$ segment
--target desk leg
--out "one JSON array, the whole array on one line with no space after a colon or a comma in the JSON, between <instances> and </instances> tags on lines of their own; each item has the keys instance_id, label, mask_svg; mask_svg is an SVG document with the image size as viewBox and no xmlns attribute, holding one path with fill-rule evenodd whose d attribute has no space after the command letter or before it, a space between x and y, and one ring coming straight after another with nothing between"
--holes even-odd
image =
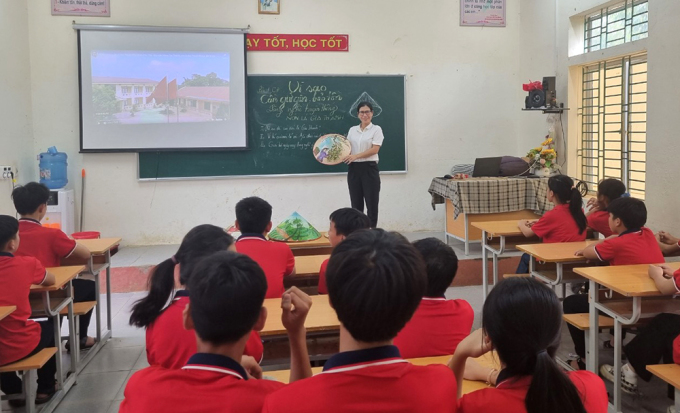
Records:
<instances>
[{"instance_id":1,"label":"desk leg","mask_svg":"<svg viewBox=\"0 0 680 413\"><path fill-rule=\"evenodd\" d=\"M110 275L111 263L110 265L111 259L111 254L109 249L106 253L106 281L107 289L106 293L107 299L107 327L112 337L112 324L111 303L111 284Z\"/></svg>"},{"instance_id":2,"label":"desk leg","mask_svg":"<svg viewBox=\"0 0 680 413\"><path fill-rule=\"evenodd\" d=\"M61 333L60 316L57 312L57 314L52 316L54 327L54 333L55 347L58 349L55 355L56 359L57 377L57 389L64 389L63 361L63 355L61 349ZM49 292L45 292L43 298L46 310L49 311L51 308L49 294Z\"/></svg>"},{"instance_id":3,"label":"desk leg","mask_svg":"<svg viewBox=\"0 0 680 413\"><path fill-rule=\"evenodd\" d=\"M95 310L96 330L96 336L97 342L101 342L102 334L101 309L100 284L100 280L99 273L95 273L97 274L93 274L95 284L96 296L96 302L97 302Z\"/></svg>"},{"instance_id":4,"label":"desk leg","mask_svg":"<svg viewBox=\"0 0 680 413\"><path fill-rule=\"evenodd\" d=\"M464 214L464 224L465 244L465 256L469 255L469 247L470 243L469 238L469 221L468 214Z\"/></svg>"},{"instance_id":5,"label":"desk leg","mask_svg":"<svg viewBox=\"0 0 680 413\"><path fill-rule=\"evenodd\" d=\"M22 378L22 382L26 404L25 409L26 413L35 413L36 409L35 403L35 399L37 391L37 370L28 370L23 372Z\"/></svg>"},{"instance_id":6,"label":"desk leg","mask_svg":"<svg viewBox=\"0 0 680 413\"><path fill-rule=\"evenodd\" d=\"M71 358L70 356L71 364L70 371L75 374L77 370L77 364L79 361L80 344L79 338L76 333L78 329L76 325L73 310L73 298L74 296L72 282L69 282L67 286L69 301L67 306L68 310L67 316L69 325L69 337L71 349Z\"/></svg>"},{"instance_id":7,"label":"desk leg","mask_svg":"<svg viewBox=\"0 0 680 413\"><path fill-rule=\"evenodd\" d=\"M622 346L621 331L622 329L620 321L616 318L614 318L614 360L613 364L614 370L614 375L613 404L615 412L621 412L621 358Z\"/></svg>"},{"instance_id":8,"label":"desk leg","mask_svg":"<svg viewBox=\"0 0 680 413\"><path fill-rule=\"evenodd\" d=\"M488 294L488 252L486 247L487 243L487 235L486 231L482 231L482 276L483 278L482 282L483 290L483 298L482 302L484 302Z\"/></svg>"},{"instance_id":9,"label":"desk leg","mask_svg":"<svg viewBox=\"0 0 680 413\"><path fill-rule=\"evenodd\" d=\"M677 387L675 390L675 401L674 406L675 404L675 409L676 413L680 412L680 391Z\"/></svg>"},{"instance_id":10,"label":"desk leg","mask_svg":"<svg viewBox=\"0 0 680 413\"><path fill-rule=\"evenodd\" d=\"M596 282L590 279L589 284L589 299L590 303L589 316L590 331L593 333L589 335L589 340L588 347L589 349L586 361L588 370L598 375L599 357L598 337L599 325L599 321L598 312L594 305L599 301L598 286Z\"/></svg>"}]
</instances>

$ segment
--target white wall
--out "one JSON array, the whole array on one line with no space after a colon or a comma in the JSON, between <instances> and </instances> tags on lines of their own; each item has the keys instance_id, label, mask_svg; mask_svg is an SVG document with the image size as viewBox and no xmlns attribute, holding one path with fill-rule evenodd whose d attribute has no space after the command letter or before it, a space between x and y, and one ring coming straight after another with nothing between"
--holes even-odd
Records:
<instances>
[{"instance_id":1,"label":"white wall","mask_svg":"<svg viewBox=\"0 0 680 413\"><path fill-rule=\"evenodd\" d=\"M0 100L0 165L12 166L18 169L20 180L24 175L32 179L31 170L37 168L34 154L33 137L31 125L31 83L29 58L28 23L27 1L22 0L2 0L0 4L0 56L4 56L0 64ZM15 211L10 198L11 185L9 180L0 180L0 214L14 215Z\"/></svg>"},{"instance_id":2,"label":"white wall","mask_svg":"<svg viewBox=\"0 0 680 413\"><path fill-rule=\"evenodd\" d=\"M255 0L204 0L199 3L182 0L116 0L112 5L112 18L74 18L79 23L141 25L244 27L250 24L253 33L349 33L351 52L330 54L261 52L249 54L249 73L286 73L407 74L407 127L409 174L382 177L380 224L386 228L409 231L442 229L444 220L443 207L433 213L427 191L432 177L446 174L453 164L470 162L477 156L522 154L526 148L516 142L522 126L544 122L540 115L520 123L520 109L523 102L521 83L531 76L542 76L553 64L540 63L540 72L520 73L520 4L508 0L507 28L460 28L457 2L443 3L431 0L411 2L345 0L341 2L301 0L283 2L281 16L258 16ZM27 2L33 103L34 153L53 145L69 154L70 182L78 182L81 166L87 169L85 228L122 236L128 244L177 242L190 227L207 221L223 226L234 220L233 207L240 198L255 194L267 199L273 206L275 223L296 209L319 229L326 229L329 212L350 203L344 177L237 179L148 183L136 181L136 154L101 154L79 155L77 60L76 36L71 27L72 17L52 17L44 0ZM553 24L549 20L541 31L549 33ZM318 197L318 187L327 188L324 197ZM540 13L540 9L529 15L532 20Z\"/></svg>"}]
</instances>

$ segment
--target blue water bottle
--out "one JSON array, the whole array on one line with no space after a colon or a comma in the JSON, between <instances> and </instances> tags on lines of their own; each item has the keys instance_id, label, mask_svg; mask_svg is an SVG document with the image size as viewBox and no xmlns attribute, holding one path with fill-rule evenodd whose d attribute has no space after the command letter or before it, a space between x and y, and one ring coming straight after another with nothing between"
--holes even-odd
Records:
<instances>
[{"instance_id":1,"label":"blue water bottle","mask_svg":"<svg viewBox=\"0 0 680 413\"><path fill-rule=\"evenodd\" d=\"M66 186L68 182L67 175L67 154L62 152L58 152L55 146L48 148L48 151L39 155L40 183L45 184L50 189L60 189Z\"/></svg>"}]
</instances>

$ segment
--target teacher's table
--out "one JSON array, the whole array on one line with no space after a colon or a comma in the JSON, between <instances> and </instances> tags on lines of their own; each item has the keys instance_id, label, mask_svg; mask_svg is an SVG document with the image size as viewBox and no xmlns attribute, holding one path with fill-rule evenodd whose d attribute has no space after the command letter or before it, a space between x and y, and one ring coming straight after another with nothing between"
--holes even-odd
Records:
<instances>
[{"instance_id":1,"label":"teacher's table","mask_svg":"<svg viewBox=\"0 0 680 413\"><path fill-rule=\"evenodd\" d=\"M498 271L498 259L509 250L516 250L516 245L520 243L524 244L528 241L534 240L538 242L538 237L526 238L520 230L518 226L518 220L510 220L506 221L473 222L472 225L481 231L483 274L483 302L488 294L488 253L492 253L493 267L493 285L497 284L499 276ZM496 244L495 238L498 238L498 244Z\"/></svg>"},{"instance_id":2,"label":"teacher's table","mask_svg":"<svg viewBox=\"0 0 680 413\"><path fill-rule=\"evenodd\" d=\"M53 411L69 390L75 384L77 363L76 357L71 357L70 364L70 370L73 374L66 376L64 369L64 362L62 352L60 348L61 339L60 310L68 308L69 338L70 342L74 344L77 339L73 311L73 292L71 281L85 270L85 266L67 266L47 268L47 271L55 276L55 283L49 286L37 285L31 285L29 298L40 297L40 302L31 301L31 305L34 310L33 316L46 316L52 319L54 326L55 343L58 350L56 354L57 378L57 391L53 397L40 411L45 413ZM63 290L66 292L65 296L55 297L55 293Z\"/></svg>"},{"instance_id":3,"label":"teacher's table","mask_svg":"<svg viewBox=\"0 0 680 413\"><path fill-rule=\"evenodd\" d=\"M526 245L518 245L517 249L530 255L530 275L552 286L562 285L562 298L566 297L566 283L580 280L582 279L570 271L565 273L565 264L571 264L586 263L585 257L575 255L576 252L582 250L592 243L597 242L597 240L586 240L586 241L563 243L541 243ZM557 271L537 269L537 261L548 263L554 263Z\"/></svg>"},{"instance_id":4,"label":"teacher's table","mask_svg":"<svg viewBox=\"0 0 680 413\"><path fill-rule=\"evenodd\" d=\"M294 256L321 255L331 254L332 248L326 232L321 232L321 237L315 240L309 241L287 243L291 249Z\"/></svg>"},{"instance_id":5,"label":"teacher's table","mask_svg":"<svg viewBox=\"0 0 680 413\"><path fill-rule=\"evenodd\" d=\"M4 319L6 317L16 310L16 306L0 306L0 320Z\"/></svg>"},{"instance_id":6,"label":"teacher's table","mask_svg":"<svg viewBox=\"0 0 680 413\"><path fill-rule=\"evenodd\" d=\"M463 241L465 245L465 254L469 255L469 243L481 241L482 235L481 230L471 225L476 222L530 219L537 219L547 211L553 208L552 204L547 201L547 178L499 178L470 178L458 180L439 178L434 178L428 190L432 197L432 205L434 210L436 204L445 203L446 209L445 232L447 244L450 237Z\"/></svg>"},{"instance_id":7,"label":"teacher's table","mask_svg":"<svg viewBox=\"0 0 680 413\"><path fill-rule=\"evenodd\" d=\"M445 356L428 357L408 359L408 361L414 365L423 366L435 364L447 364L451 357L449 354ZM500 369L497 356L490 352L474 360L481 364L482 366ZM289 383L290 370L279 370L277 371L267 371L263 372L263 376L285 383ZM463 385L463 394L490 387L486 383L479 381L464 380ZM323 367L314 367L311 372L316 375L322 371ZM457 390L452 388L452 394L455 395Z\"/></svg>"},{"instance_id":8,"label":"teacher's table","mask_svg":"<svg viewBox=\"0 0 680 413\"><path fill-rule=\"evenodd\" d=\"M654 282L648 275L648 264L634 265L575 268L576 273L588 279L590 284L589 297L590 306L589 317L590 331L599 331L599 311L613 318L614 322L614 398L613 408L615 412L621 412L621 362L622 344L621 335L622 325L630 325L635 323L643 316L647 318L659 313L668 312L679 313L680 305L669 296L663 296L656 286ZM598 334L589 334L587 369L598 375L599 359ZM614 291L628 298L627 300L601 300L598 290L601 286ZM666 264L675 270L680 269L680 261Z\"/></svg>"},{"instance_id":9,"label":"teacher's table","mask_svg":"<svg viewBox=\"0 0 680 413\"><path fill-rule=\"evenodd\" d=\"M339 331L339 322L336 314L330 305L327 295L311 296L312 301L312 305L305 321L305 327L308 333L317 332L332 332ZM260 333L261 337L286 335L286 331L281 319L282 314L281 303L281 298L273 298L269 299L265 299L263 305L267 310L267 318L264 328Z\"/></svg>"}]
</instances>

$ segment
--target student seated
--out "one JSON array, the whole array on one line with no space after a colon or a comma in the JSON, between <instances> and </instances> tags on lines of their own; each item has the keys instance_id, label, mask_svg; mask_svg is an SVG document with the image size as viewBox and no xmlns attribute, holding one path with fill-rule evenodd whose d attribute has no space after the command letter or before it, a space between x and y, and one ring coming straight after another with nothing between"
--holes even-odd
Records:
<instances>
[{"instance_id":1,"label":"student seated","mask_svg":"<svg viewBox=\"0 0 680 413\"><path fill-rule=\"evenodd\" d=\"M283 280L285 276L295 275L295 259L289 246L283 242L268 241L266 235L271 231L272 225L271 219L272 207L268 202L258 197L250 197L240 200L235 206L236 218L235 226L242 234L236 242L236 250L250 257L258 263L264 271L267 278L268 288L266 298L280 298L284 291L284 284Z\"/></svg>"},{"instance_id":2,"label":"student seated","mask_svg":"<svg viewBox=\"0 0 680 413\"><path fill-rule=\"evenodd\" d=\"M660 231L657 236L658 243L661 249L664 256L674 256L680 254L680 239L676 237L665 231Z\"/></svg>"},{"instance_id":3,"label":"student seated","mask_svg":"<svg viewBox=\"0 0 680 413\"><path fill-rule=\"evenodd\" d=\"M656 316L647 324L639 332L623 349L628 361L621 369L621 387L623 391L632 394L637 394L637 382L638 376L648 383L653 375L647 370L646 366L657 364L661 361L665 364L675 363L680 364L680 314L663 313ZM654 281L657 288L665 295L672 295L680 293L680 270L674 271L667 265L649 265L649 275ZM600 372L605 379L614 382L614 369L612 365L605 364L600 367ZM668 396L673 398L674 391L673 387L669 386Z\"/></svg>"},{"instance_id":4,"label":"student seated","mask_svg":"<svg viewBox=\"0 0 680 413\"><path fill-rule=\"evenodd\" d=\"M556 364L554 358L561 339L562 313L559 300L551 289L533 278L509 278L498 283L488 295L483 307L482 329L476 331L460 343L449 365L455 373L458 385L459 412L596 413L606 413L608 408L607 392L603 382L598 376L588 371L578 371L566 373ZM495 351L501 366L500 372L494 369L486 368L468 359L479 357L491 350ZM471 380L485 380L496 388L483 389L461 396L463 378Z\"/></svg>"},{"instance_id":5,"label":"student seated","mask_svg":"<svg viewBox=\"0 0 680 413\"><path fill-rule=\"evenodd\" d=\"M416 249L401 235L375 229L356 231L335 247L328 264L327 281L330 302L340 320L340 353L333 356L325 363L323 372L312 377L289 385L266 397L263 412L403 412L456 412L455 392L456 382L452 373L444 365L415 366L403 359L392 341L414 313L426 289L425 265Z\"/></svg>"},{"instance_id":6,"label":"student seated","mask_svg":"<svg viewBox=\"0 0 680 413\"><path fill-rule=\"evenodd\" d=\"M263 328L267 315L263 302L268 288L265 274L255 261L244 255L229 251L222 251L203 259L197 264L189 281L190 302L183 311L183 322L186 329L194 330L197 344L197 353L190 358L182 369L167 369L161 366L151 366L136 373L131 377L125 389L125 398L120 407L120 413L147 412L185 413L194 412L219 412L260 413L265 396L284 385L279 382L261 379L261 371L257 365L248 372L239 362L252 330ZM311 298L294 287L282 295L282 322L287 330L291 349L291 382L312 375L306 347L306 333L304 322L311 305Z\"/></svg>"},{"instance_id":7,"label":"student seated","mask_svg":"<svg viewBox=\"0 0 680 413\"><path fill-rule=\"evenodd\" d=\"M427 278L427 290L417 310L411 319L395 338L394 343L399 349L403 358L411 358L447 355L453 354L459 342L469 335L474 321L474 311L467 301L460 299L447 300L444 294L452 282L458 269L458 260L452 248L437 238L426 238L413 243L414 247L420 252L426 264Z\"/></svg>"},{"instance_id":8,"label":"student seated","mask_svg":"<svg viewBox=\"0 0 680 413\"><path fill-rule=\"evenodd\" d=\"M591 208L586 215L588 226L592 230L601 234L606 238L614 234L609 227L609 215L607 208L610 202L622 196L626 195L626 187L620 180L612 178L608 178L600 181L598 185L597 197L589 199L587 206Z\"/></svg>"},{"instance_id":9,"label":"student seated","mask_svg":"<svg viewBox=\"0 0 680 413\"><path fill-rule=\"evenodd\" d=\"M370 219L362 212L352 208L342 208L333 212L329 217L330 223L328 237L331 245L333 248L353 232L360 229L366 229L370 228ZM326 272L329 258L322 263L320 268L318 290L318 294L328 294L326 283Z\"/></svg>"},{"instance_id":10,"label":"student seated","mask_svg":"<svg viewBox=\"0 0 680 413\"><path fill-rule=\"evenodd\" d=\"M616 235L592 244L575 254L593 260L607 262L611 265L655 264L664 262L663 256L652 231L644 227L647 217L647 211L643 201L628 197L613 200L608 206L610 230ZM585 333L572 325L568 325L569 331L574 342L577 357L571 365L575 368L584 369L586 352ZM589 313L588 294L577 294L567 297L563 302L564 314ZM607 342L604 347L612 348L611 344Z\"/></svg>"},{"instance_id":11,"label":"student seated","mask_svg":"<svg viewBox=\"0 0 680 413\"><path fill-rule=\"evenodd\" d=\"M22 186L16 187L11 194L16 210L20 216L19 225L19 233L22 241L17 256L31 256L37 258L44 267L56 267L61 265L61 260L65 258L71 258L83 264L87 263L91 255L88 249L67 236L64 232L59 229L43 227L40 222L45 216L47 211L47 203L51 192L45 185L34 182ZM74 303L96 301L95 281L77 278L72 280ZM80 350L87 349L95 345L95 339L87 335L92 313L92 309L89 312L79 317L79 328ZM69 343L66 348L70 348Z\"/></svg>"},{"instance_id":12,"label":"student seated","mask_svg":"<svg viewBox=\"0 0 680 413\"><path fill-rule=\"evenodd\" d=\"M0 306L16 306L16 310L0 321L0 366L15 362L35 354L48 347L55 347L53 320L38 322L29 319L32 313L29 297L30 286L34 284L48 286L55 283L55 276L47 272L38 260L32 257L14 256L20 244L19 223L13 216L0 215ZM50 400L55 392L56 360L54 356L37 372L37 389L36 404L42 404ZM0 373L0 389L7 395L22 393L22 380L13 373ZM16 407L26 403L22 400L10 400L10 405Z\"/></svg>"},{"instance_id":13,"label":"student seated","mask_svg":"<svg viewBox=\"0 0 680 413\"><path fill-rule=\"evenodd\" d=\"M182 368L192 355L196 353L196 339L193 331L187 330L183 327L182 314L189 301L188 282L194 269L200 260L213 253L228 250L235 251L233 237L217 226L205 224L195 227L186 234L176 254L162 262L152 269L149 278L149 294L133 305L129 324L146 329L146 347L147 359L150 365L159 365L167 368L176 369ZM244 355L249 356L260 362L263 354L263 344L257 331L252 331L245 348ZM172 294L175 288L175 269L179 265L179 284L185 288Z\"/></svg>"},{"instance_id":14,"label":"student seated","mask_svg":"<svg viewBox=\"0 0 680 413\"><path fill-rule=\"evenodd\" d=\"M521 232L527 237L539 236L544 243L554 243L584 241L586 237L587 220L582 209L582 198L580 193L574 186L573 180L565 175L549 177L547 199L556 205L553 209L546 212L539 220L520 220L518 226ZM529 254L522 254L516 273L520 274L528 273L529 269L530 258Z\"/></svg>"}]
</instances>

